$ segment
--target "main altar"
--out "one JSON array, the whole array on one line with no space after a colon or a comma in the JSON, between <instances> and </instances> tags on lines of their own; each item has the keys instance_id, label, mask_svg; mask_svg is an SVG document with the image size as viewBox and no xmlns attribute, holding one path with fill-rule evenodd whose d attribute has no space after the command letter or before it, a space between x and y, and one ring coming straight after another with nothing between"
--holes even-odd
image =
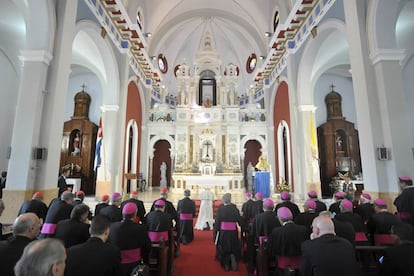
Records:
<instances>
[{"instance_id":1,"label":"main altar","mask_svg":"<svg viewBox=\"0 0 414 276\"><path fill-rule=\"evenodd\" d=\"M249 141L259 141L261 148L260 154L267 156L267 131L266 112L259 103L255 103L255 88L251 87L245 94L237 93L240 67L230 62L224 66L216 50L211 34L207 30L191 67L185 61L176 67L176 75L177 97L171 98L169 93L163 86L153 93L154 97L159 97L159 103L153 105L149 113L148 133L150 140L148 144L153 145L159 140L166 140L171 145L170 152L171 162L168 167L171 173L170 191L179 193L188 188L196 193L205 188L210 188L217 194L236 191L245 192L247 183L245 176L247 164L255 160L245 160L245 144ZM151 179L151 173L159 168L158 163L151 164L155 158L150 150L149 158L150 168L149 173L150 183L156 183L157 178Z\"/></svg>"}]
</instances>

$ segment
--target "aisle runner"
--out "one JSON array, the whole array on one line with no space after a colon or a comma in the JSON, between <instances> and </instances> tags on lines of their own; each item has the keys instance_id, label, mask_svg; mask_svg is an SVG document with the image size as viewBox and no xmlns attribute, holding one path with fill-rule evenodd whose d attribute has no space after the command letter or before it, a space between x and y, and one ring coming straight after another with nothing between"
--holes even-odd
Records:
<instances>
[{"instance_id":1,"label":"aisle runner","mask_svg":"<svg viewBox=\"0 0 414 276\"><path fill-rule=\"evenodd\" d=\"M212 231L204 231L194 230L195 240L188 245L181 245L181 255L175 259L173 276L217 276L221 275L236 276L247 276L246 264L239 262L239 270L236 272L230 271L226 273L217 260L215 262L215 246L213 240L213 235Z\"/></svg>"}]
</instances>

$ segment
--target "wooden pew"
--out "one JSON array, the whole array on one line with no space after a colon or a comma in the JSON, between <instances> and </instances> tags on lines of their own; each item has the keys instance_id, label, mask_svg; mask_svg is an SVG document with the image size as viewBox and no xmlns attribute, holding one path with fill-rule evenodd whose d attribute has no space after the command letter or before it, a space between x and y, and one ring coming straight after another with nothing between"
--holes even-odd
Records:
<instances>
[{"instance_id":1,"label":"wooden pew","mask_svg":"<svg viewBox=\"0 0 414 276\"><path fill-rule=\"evenodd\" d=\"M156 243L152 243L152 246L149 259L149 271L150 275L165 276L167 276L168 258L168 252L169 248L165 241L164 241Z\"/></svg>"},{"instance_id":2,"label":"wooden pew","mask_svg":"<svg viewBox=\"0 0 414 276\"><path fill-rule=\"evenodd\" d=\"M382 255L383 257L384 249L388 247L387 246L383 246L361 245L356 245L355 248L356 258L360 266L363 275L377 275L377 274L379 259Z\"/></svg>"}]
</instances>

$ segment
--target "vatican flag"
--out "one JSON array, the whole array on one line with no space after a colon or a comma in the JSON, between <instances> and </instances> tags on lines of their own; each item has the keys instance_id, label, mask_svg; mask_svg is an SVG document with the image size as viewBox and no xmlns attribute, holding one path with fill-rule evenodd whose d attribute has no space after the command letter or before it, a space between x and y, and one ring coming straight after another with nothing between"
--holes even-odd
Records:
<instances>
[{"instance_id":1,"label":"vatican flag","mask_svg":"<svg viewBox=\"0 0 414 276\"><path fill-rule=\"evenodd\" d=\"M311 144L311 148L312 156L314 159L318 159L318 152L317 143L316 128L314 120L314 116L312 115L311 114L310 123L310 128Z\"/></svg>"}]
</instances>

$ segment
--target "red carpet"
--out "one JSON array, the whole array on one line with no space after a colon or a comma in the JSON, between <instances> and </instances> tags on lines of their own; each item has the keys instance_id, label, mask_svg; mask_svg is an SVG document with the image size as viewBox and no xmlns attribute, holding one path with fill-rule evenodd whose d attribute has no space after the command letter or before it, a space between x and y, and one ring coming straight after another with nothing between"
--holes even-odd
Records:
<instances>
[{"instance_id":1,"label":"red carpet","mask_svg":"<svg viewBox=\"0 0 414 276\"><path fill-rule=\"evenodd\" d=\"M227 272L220 266L219 262L215 260L215 246L213 240L213 235L212 231L204 231L194 230L195 239L188 245L181 245L181 255L174 260L174 276L183 276L194 275L209 276L213 275L216 276L221 275L236 276L247 275L246 265L239 261L239 270L236 272L231 271Z\"/></svg>"}]
</instances>

